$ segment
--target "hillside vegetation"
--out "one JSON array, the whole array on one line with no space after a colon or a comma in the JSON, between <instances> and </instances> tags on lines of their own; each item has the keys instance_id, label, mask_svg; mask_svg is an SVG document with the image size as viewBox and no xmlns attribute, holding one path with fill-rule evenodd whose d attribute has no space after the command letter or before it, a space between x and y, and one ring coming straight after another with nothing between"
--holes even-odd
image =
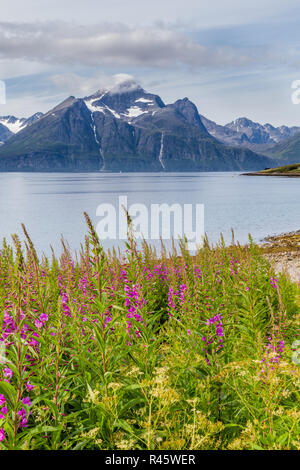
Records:
<instances>
[{"instance_id":1,"label":"hillside vegetation","mask_svg":"<svg viewBox=\"0 0 300 470\"><path fill-rule=\"evenodd\" d=\"M255 175L276 176L286 176L295 177L300 176L300 163L295 163L297 164L292 164L278 167L265 169L258 172L248 173L248 175Z\"/></svg>"}]
</instances>

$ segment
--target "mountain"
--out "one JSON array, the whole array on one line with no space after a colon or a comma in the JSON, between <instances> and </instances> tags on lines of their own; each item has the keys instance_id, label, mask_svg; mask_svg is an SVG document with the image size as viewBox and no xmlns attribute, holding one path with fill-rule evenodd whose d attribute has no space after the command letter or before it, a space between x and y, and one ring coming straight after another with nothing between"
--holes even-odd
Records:
<instances>
[{"instance_id":1,"label":"mountain","mask_svg":"<svg viewBox=\"0 0 300 470\"><path fill-rule=\"evenodd\" d=\"M299 133L294 136L284 141L279 143L271 148L267 149L264 153L275 160L276 160L282 164L294 164L300 162L300 135Z\"/></svg>"},{"instance_id":2,"label":"mountain","mask_svg":"<svg viewBox=\"0 0 300 470\"><path fill-rule=\"evenodd\" d=\"M159 96L147 92L135 83L129 80L109 90L101 90L90 96L82 98L70 97L51 110L20 129L18 133L10 137L0 148L0 170L5 171L193 171L259 170L271 165L272 160L265 156L259 155L246 148L239 148L225 145L211 136L203 123L196 107L188 98L181 99L172 104L166 105Z\"/></svg>"},{"instance_id":3,"label":"mountain","mask_svg":"<svg viewBox=\"0 0 300 470\"><path fill-rule=\"evenodd\" d=\"M13 133L4 125L0 123L0 145L2 145L7 139L13 135Z\"/></svg>"},{"instance_id":4,"label":"mountain","mask_svg":"<svg viewBox=\"0 0 300 470\"><path fill-rule=\"evenodd\" d=\"M239 118L223 126L219 125L214 122L209 120L203 116L200 117L208 132L221 142L229 145L245 147L257 152L263 152L267 149L300 133L300 127L289 127L285 126L275 127L268 123L263 125L246 118Z\"/></svg>"},{"instance_id":5,"label":"mountain","mask_svg":"<svg viewBox=\"0 0 300 470\"><path fill-rule=\"evenodd\" d=\"M29 125L30 125L40 118L44 114L40 113L36 113L28 118L17 118L14 116L0 116L0 143L2 144L12 136Z\"/></svg>"},{"instance_id":6,"label":"mountain","mask_svg":"<svg viewBox=\"0 0 300 470\"><path fill-rule=\"evenodd\" d=\"M228 145L237 146L246 146L251 144L246 134L238 132L230 127L220 125L211 120L208 119L202 115L200 115L201 120L207 131L214 137L221 142Z\"/></svg>"},{"instance_id":7,"label":"mountain","mask_svg":"<svg viewBox=\"0 0 300 470\"><path fill-rule=\"evenodd\" d=\"M291 137L295 135L300 132L300 127L295 126L290 128L286 126L275 127L268 123L262 125L258 123L252 121L246 118L240 118L226 125L226 127L239 133L245 134L251 144L264 145L269 146L274 145Z\"/></svg>"},{"instance_id":8,"label":"mountain","mask_svg":"<svg viewBox=\"0 0 300 470\"><path fill-rule=\"evenodd\" d=\"M83 100L70 97L63 102L9 139L0 147L0 170L22 170L26 171L63 170L74 167L80 170L94 170L94 159L99 161L100 155L99 146L95 140L95 134L91 124L91 114Z\"/></svg>"}]
</instances>

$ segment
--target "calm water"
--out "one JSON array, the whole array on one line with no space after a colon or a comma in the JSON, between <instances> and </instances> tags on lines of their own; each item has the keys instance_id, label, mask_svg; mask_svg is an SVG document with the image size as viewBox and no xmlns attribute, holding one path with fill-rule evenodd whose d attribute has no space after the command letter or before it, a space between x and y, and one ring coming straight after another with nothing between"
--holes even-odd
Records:
<instances>
[{"instance_id":1,"label":"calm water","mask_svg":"<svg viewBox=\"0 0 300 470\"><path fill-rule=\"evenodd\" d=\"M60 250L60 238L61 234L68 240L72 250L77 250L84 239L86 229L82 213L87 210L96 225L100 218L96 216L97 206L102 203L112 203L118 207L118 195L128 196L128 205L135 203L142 203L148 206L152 203L184 204L191 203L205 204L205 229L211 241L217 241L222 231L227 242L231 239L230 227L235 230L236 238L241 242L246 242L249 231L257 242L269 234L277 234L287 231L300 229L300 179L268 177L251 177L241 176L237 173L211 173L121 174L97 174L93 173L69 174L41 173L37 174L23 173L0 173L0 213L1 217L0 238L7 237L12 233L22 234L19 223L24 222L39 252L49 253L50 243L56 250ZM107 241L105 247L112 246Z\"/></svg>"}]
</instances>

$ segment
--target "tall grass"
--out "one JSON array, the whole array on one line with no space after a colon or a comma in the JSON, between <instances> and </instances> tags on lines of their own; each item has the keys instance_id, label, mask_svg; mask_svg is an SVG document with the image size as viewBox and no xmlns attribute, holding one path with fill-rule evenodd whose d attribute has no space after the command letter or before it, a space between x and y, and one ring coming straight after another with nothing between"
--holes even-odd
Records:
<instances>
[{"instance_id":1,"label":"tall grass","mask_svg":"<svg viewBox=\"0 0 300 470\"><path fill-rule=\"evenodd\" d=\"M78 256L74 261L64 241L62 256L39 259L24 226L26 239L24 248L14 234L12 247L4 240L0 255L0 448L8 449L299 449L299 369L292 360L291 344L296 340L299 315L299 288L283 276L277 277L250 238L248 246L232 245L226 248L223 241L211 248L207 240L195 256L191 256L182 241L180 251L167 254L163 249L160 256L145 242L139 252L131 235L124 255L103 251L89 218L86 214L89 234Z\"/></svg>"}]
</instances>

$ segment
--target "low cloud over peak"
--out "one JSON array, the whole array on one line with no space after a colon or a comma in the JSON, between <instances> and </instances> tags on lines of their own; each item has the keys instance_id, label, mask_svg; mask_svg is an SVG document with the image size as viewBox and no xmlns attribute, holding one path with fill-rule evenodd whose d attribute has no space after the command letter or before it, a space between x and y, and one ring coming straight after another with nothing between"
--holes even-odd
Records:
<instances>
[{"instance_id":1,"label":"low cloud over peak","mask_svg":"<svg viewBox=\"0 0 300 470\"><path fill-rule=\"evenodd\" d=\"M92 77L87 77L73 73L61 73L50 77L51 82L60 90L70 95L75 95L79 97L87 96L96 91L99 93L107 91L113 94L120 93L124 93L141 87L138 81L130 74L122 73L112 75L104 74L102 73Z\"/></svg>"},{"instance_id":2,"label":"low cloud over peak","mask_svg":"<svg viewBox=\"0 0 300 470\"><path fill-rule=\"evenodd\" d=\"M107 87L108 91L112 94L118 94L124 93L135 90L136 89L141 88L141 86L138 82L133 76L128 74L121 73L113 76L112 85L111 87Z\"/></svg>"}]
</instances>

